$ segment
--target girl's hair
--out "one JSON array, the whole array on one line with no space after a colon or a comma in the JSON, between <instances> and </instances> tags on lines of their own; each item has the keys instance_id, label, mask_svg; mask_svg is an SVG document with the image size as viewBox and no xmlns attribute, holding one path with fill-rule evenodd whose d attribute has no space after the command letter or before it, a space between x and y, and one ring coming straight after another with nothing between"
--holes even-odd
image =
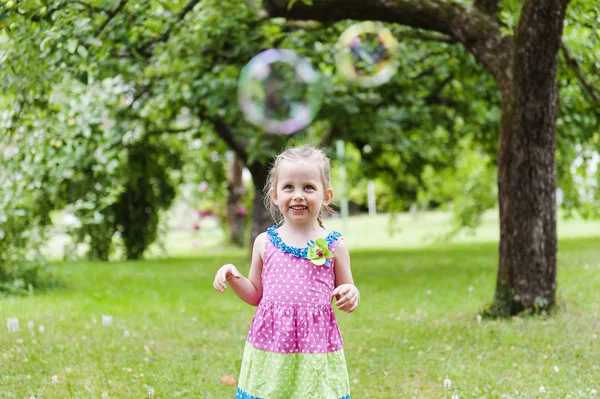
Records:
<instances>
[{"instance_id":1,"label":"girl's hair","mask_svg":"<svg viewBox=\"0 0 600 399\"><path fill-rule=\"evenodd\" d=\"M274 221L280 226L283 222L283 216L278 207L272 200L269 192L271 188L276 188L279 167L283 161L313 163L317 165L320 170L321 180L325 191L331 188L330 175L330 161L321 149L308 145L295 147L286 150L277 156L268 175L264 193L264 203ZM320 226L324 228L322 213L332 214L335 213L329 205L322 206L317 219Z\"/></svg>"}]
</instances>

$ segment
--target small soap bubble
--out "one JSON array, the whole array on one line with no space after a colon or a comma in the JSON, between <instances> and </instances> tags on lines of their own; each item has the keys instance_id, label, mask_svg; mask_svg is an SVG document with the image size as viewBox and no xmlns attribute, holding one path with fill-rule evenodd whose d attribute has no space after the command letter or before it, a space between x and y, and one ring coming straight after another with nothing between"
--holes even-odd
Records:
<instances>
[{"instance_id":1,"label":"small soap bubble","mask_svg":"<svg viewBox=\"0 0 600 399\"><path fill-rule=\"evenodd\" d=\"M362 22L351 26L343 32L336 46L336 63L338 72L349 82L364 87L372 87L384 84L393 76L398 66L398 60L399 44L388 29L379 23L369 22Z\"/></svg>"}]
</instances>

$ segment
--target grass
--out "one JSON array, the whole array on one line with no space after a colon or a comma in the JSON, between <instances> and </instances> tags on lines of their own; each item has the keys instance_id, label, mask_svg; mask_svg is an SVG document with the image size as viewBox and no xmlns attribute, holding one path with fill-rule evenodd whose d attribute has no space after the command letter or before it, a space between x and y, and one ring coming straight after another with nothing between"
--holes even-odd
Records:
<instances>
[{"instance_id":1,"label":"grass","mask_svg":"<svg viewBox=\"0 0 600 399\"><path fill-rule=\"evenodd\" d=\"M497 245L478 236L451 244L438 244L424 248L410 245L402 249L352 249L354 277L362 293L362 304L354 314L337 313L344 338L353 398L442 398L457 394L461 398L593 398L592 390L600 391L600 301L596 292L600 282L600 237L570 238L585 230L582 226L563 226L559 252L558 285L559 310L552 317L516 318L477 323L476 314L492 298L497 264ZM233 398L235 389L218 383L222 375L238 376L244 342L254 309L238 300L230 291L220 296L211 289L214 272L222 263L233 262L247 273L246 250L229 250L225 253L206 251L202 254L184 252L182 257L134 262L93 263L89 262L56 263L54 267L68 286L50 293L23 298L9 298L0 300L0 320L19 317L19 332L0 331L0 398L101 398L104 391L109 398L144 398L151 386L157 398ZM353 231L379 231L370 218L350 220ZM419 238L438 232L441 222L433 216L432 222L422 223ZM111 327L102 325L102 314L114 317ZM447 375L453 386L445 390L442 382ZM26 323L31 320L35 327L31 333ZM59 382L52 384L54 374ZM44 324L44 333L37 329Z\"/></svg>"}]
</instances>

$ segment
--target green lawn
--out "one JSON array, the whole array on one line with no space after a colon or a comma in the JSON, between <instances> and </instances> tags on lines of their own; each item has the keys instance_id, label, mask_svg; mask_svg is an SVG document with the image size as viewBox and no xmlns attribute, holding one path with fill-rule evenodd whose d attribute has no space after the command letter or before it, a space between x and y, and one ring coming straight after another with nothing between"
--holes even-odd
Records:
<instances>
[{"instance_id":1,"label":"green lawn","mask_svg":"<svg viewBox=\"0 0 600 399\"><path fill-rule=\"evenodd\" d=\"M337 313L344 338L353 398L445 398L457 393L460 398L593 398L593 389L600 392L600 298L597 293L600 282L600 237L566 238L600 232L596 224L560 225L558 296L561 307L552 318L514 318L510 320L476 322L477 311L492 298L497 264L497 243L486 243L486 237L493 240L493 223L473 238L463 237L459 243L416 247L440 229L439 215L421 215L420 230L412 235L405 229L404 249L389 249L398 238L383 240L384 235L372 219L351 218L349 238L355 279L362 293L362 304L354 314ZM104 264L84 262L54 264L66 287L41 296L0 299L0 398L103 398L147 398L149 386L155 390L154 398L234 398L235 388L218 384L222 375L238 375L244 341L254 308L242 303L229 291L220 296L211 289L214 272L223 263L234 262L247 273L246 250L195 249L198 253L182 251L178 258ZM19 332L7 332L7 318L19 317ZM103 314L113 316L112 326L102 325ZM445 391L442 382L447 375L452 381L452 387ZM341 220L327 225L342 230ZM374 231L366 237L358 238L359 231ZM364 249L378 243L387 249ZM28 330L28 321L34 321L33 331ZM406 226L412 220L404 215Z\"/></svg>"}]
</instances>

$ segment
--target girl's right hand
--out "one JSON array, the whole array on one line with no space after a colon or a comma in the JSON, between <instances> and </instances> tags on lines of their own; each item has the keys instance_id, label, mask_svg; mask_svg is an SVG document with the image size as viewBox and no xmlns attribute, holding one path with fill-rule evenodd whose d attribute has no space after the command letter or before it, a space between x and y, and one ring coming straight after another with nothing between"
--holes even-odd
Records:
<instances>
[{"instance_id":1,"label":"girl's right hand","mask_svg":"<svg viewBox=\"0 0 600 399\"><path fill-rule=\"evenodd\" d=\"M219 269L216 274L213 285L215 289L218 293L224 292L227 288L225 282L230 280L233 278L240 279L242 276L235 266L232 264L226 264Z\"/></svg>"}]
</instances>

